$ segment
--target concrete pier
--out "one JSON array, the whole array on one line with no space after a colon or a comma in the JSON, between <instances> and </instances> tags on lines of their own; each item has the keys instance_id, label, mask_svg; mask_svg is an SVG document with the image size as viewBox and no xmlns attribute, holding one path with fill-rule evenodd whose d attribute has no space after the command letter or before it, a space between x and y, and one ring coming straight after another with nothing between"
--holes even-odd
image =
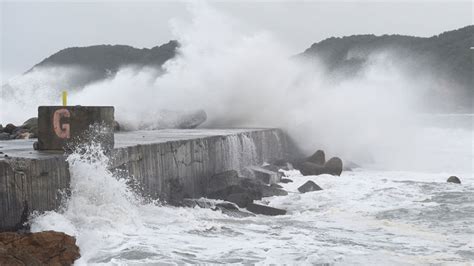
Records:
<instances>
[{"instance_id":1,"label":"concrete pier","mask_svg":"<svg viewBox=\"0 0 474 266\"><path fill-rule=\"evenodd\" d=\"M125 170L141 187L140 193L152 198L168 201L184 197L199 197L203 195L209 178L213 174L233 169L240 171L242 175L250 175L246 167L277 159L284 159L288 157L289 143L286 136L279 129L209 129L141 131L119 133L115 135L115 145L109 166L111 170ZM45 211L57 209L69 187L70 177L69 168L61 151L33 151L32 146L34 140L14 140L12 141L0 141L0 174L0 231L16 230L32 211Z\"/></svg>"}]
</instances>

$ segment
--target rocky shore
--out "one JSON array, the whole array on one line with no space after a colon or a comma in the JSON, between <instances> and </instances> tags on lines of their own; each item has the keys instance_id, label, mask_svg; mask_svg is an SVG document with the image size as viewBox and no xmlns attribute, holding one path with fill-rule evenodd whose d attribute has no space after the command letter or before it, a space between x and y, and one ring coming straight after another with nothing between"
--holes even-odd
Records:
<instances>
[{"instance_id":1,"label":"rocky shore","mask_svg":"<svg viewBox=\"0 0 474 266\"><path fill-rule=\"evenodd\" d=\"M10 123L4 126L0 123L0 140L4 140L23 139L37 138L38 134L38 120L35 116L25 121L22 125L16 126Z\"/></svg>"},{"instance_id":2,"label":"rocky shore","mask_svg":"<svg viewBox=\"0 0 474 266\"><path fill-rule=\"evenodd\" d=\"M210 208L214 210L218 210L235 217L246 217L258 214L274 216L277 215L285 215L288 211L281 209L274 208L261 203L262 198L276 196L284 196L288 194L279 183L288 183L294 181L285 176L285 171L298 169L304 176L309 175L314 175L329 174L335 176L339 176L343 170L343 164L340 158L334 157L326 161L324 151L319 150L310 157L292 163L281 161L275 161L270 164L266 163L261 166L255 166L247 167L252 176L240 176L236 170L231 170L216 174L210 177L205 198L195 199L176 199L170 203L175 206ZM323 190L319 185L309 180L298 188L299 193L304 193Z\"/></svg>"},{"instance_id":3,"label":"rocky shore","mask_svg":"<svg viewBox=\"0 0 474 266\"><path fill-rule=\"evenodd\" d=\"M76 244L75 238L60 232L48 231L33 233L3 232L5 233L0 233L0 265L72 265L76 259L80 258L79 248Z\"/></svg>"}]
</instances>

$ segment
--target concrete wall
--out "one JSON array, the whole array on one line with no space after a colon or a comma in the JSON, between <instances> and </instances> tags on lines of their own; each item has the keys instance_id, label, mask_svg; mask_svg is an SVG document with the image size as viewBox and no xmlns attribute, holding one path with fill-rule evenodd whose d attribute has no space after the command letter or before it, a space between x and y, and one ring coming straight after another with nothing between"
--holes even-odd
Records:
<instances>
[{"instance_id":1,"label":"concrete wall","mask_svg":"<svg viewBox=\"0 0 474 266\"><path fill-rule=\"evenodd\" d=\"M249 176L244 167L258 164L275 159L282 159L287 158L288 142L286 136L278 129L265 129L263 130L244 130L235 133L211 135L167 141L148 142L144 144L139 142L120 145L120 141L112 153L110 168L123 174L124 172L134 180L138 186L141 193L154 199L169 201L177 200L182 197L199 197L204 195L209 177L216 173L232 169L238 170L242 175ZM0 159L0 230L15 230L26 218L28 213L34 210L41 211L53 210L59 207L63 197L60 191L65 191L69 186L70 177L67 164L63 155L55 155L26 158L15 157L11 157L6 159Z\"/></svg>"}]
</instances>

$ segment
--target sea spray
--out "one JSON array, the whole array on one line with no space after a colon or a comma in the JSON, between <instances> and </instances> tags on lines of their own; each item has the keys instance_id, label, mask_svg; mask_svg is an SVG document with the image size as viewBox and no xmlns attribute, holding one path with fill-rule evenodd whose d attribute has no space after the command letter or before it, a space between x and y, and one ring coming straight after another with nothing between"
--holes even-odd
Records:
<instances>
[{"instance_id":1,"label":"sea spray","mask_svg":"<svg viewBox=\"0 0 474 266\"><path fill-rule=\"evenodd\" d=\"M39 231L49 228L76 236L82 254L88 254L90 249L100 248L115 243L114 238L118 234L133 234L139 228L143 226L140 217L137 213L137 208L142 202L141 198L128 187L126 178L117 178L108 168L109 159L105 154L100 144L94 143L82 144L76 147L74 152L69 155L66 160L69 164L70 176L70 195L58 212L51 211L40 215L36 215L32 218L31 231Z\"/></svg>"}]
</instances>

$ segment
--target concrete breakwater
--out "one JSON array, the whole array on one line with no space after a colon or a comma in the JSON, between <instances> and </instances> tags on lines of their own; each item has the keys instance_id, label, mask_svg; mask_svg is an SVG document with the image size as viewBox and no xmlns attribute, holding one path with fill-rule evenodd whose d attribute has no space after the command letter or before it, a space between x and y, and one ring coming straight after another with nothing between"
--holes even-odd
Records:
<instances>
[{"instance_id":1,"label":"concrete breakwater","mask_svg":"<svg viewBox=\"0 0 474 266\"><path fill-rule=\"evenodd\" d=\"M132 177L140 189L141 193L153 199L172 200L176 197L199 197L203 195L207 186L209 177L217 173L233 169L244 172L247 166L260 164L266 161L289 158L289 143L287 136L279 129L213 129L175 130L124 132L115 135L115 147L112 153L109 168L113 171L120 170ZM32 149L33 140L0 141L0 144L0 184L0 231L14 230L20 227L31 212L53 210L59 207L69 187L70 177L68 165L62 152L36 151Z\"/></svg>"}]
</instances>

